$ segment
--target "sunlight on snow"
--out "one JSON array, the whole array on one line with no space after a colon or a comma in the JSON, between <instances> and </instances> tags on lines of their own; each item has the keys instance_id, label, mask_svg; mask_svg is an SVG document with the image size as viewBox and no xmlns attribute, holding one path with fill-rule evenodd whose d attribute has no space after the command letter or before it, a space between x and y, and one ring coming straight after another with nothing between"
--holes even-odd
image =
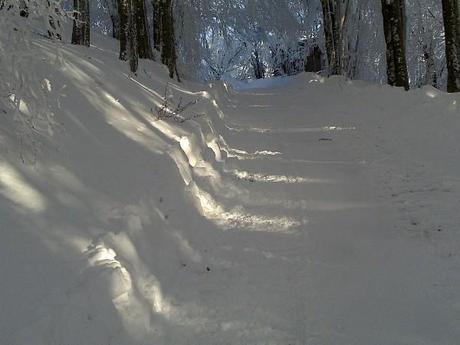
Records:
<instances>
[{"instance_id":1,"label":"sunlight on snow","mask_svg":"<svg viewBox=\"0 0 460 345\"><path fill-rule=\"evenodd\" d=\"M198 263L202 262L202 257L199 251L193 249L190 243L179 231L175 230L171 230L171 233L172 237L179 247L183 254L184 254L192 261L196 263Z\"/></svg>"},{"instance_id":2,"label":"sunlight on snow","mask_svg":"<svg viewBox=\"0 0 460 345\"><path fill-rule=\"evenodd\" d=\"M246 229L252 231L281 232L293 232L292 228L300 225L303 223L288 217L267 216L256 214L246 212L242 206L227 209L223 204L215 200L211 195L200 188L193 180L193 176L190 167L192 167L194 172L200 176L209 177L216 181L213 185L217 192L221 192L221 179L220 175L211 165L202 158L200 146L193 136L183 136L180 141L180 146L188 161L188 165L184 162L185 156L180 152L175 151L171 152L171 156L175 162L186 184L190 187L190 191L196 202L196 206L201 211L203 216L225 229L236 228ZM224 189L230 189L227 184ZM281 181L282 177L276 177Z\"/></svg>"},{"instance_id":3,"label":"sunlight on snow","mask_svg":"<svg viewBox=\"0 0 460 345\"><path fill-rule=\"evenodd\" d=\"M148 323L148 318L149 312L133 292L134 283L130 273L118 259L118 256L114 249L107 246L103 243L100 243L90 246L86 252L88 256L88 268L99 269L105 273L100 279L104 278L104 282L108 289L109 296L112 300L114 306L117 311L125 329L134 337L141 337L147 335Z\"/></svg>"},{"instance_id":4,"label":"sunlight on snow","mask_svg":"<svg viewBox=\"0 0 460 345\"><path fill-rule=\"evenodd\" d=\"M43 87L49 92L53 91L52 90L52 86L51 83L49 79L45 78L43 81Z\"/></svg>"},{"instance_id":5,"label":"sunlight on snow","mask_svg":"<svg viewBox=\"0 0 460 345\"><path fill-rule=\"evenodd\" d=\"M186 155L189 161L190 166L195 167L197 166L197 163L200 157L199 156L194 148L194 147L198 147L196 143L192 143L190 138L186 136L183 136L180 140L180 146Z\"/></svg>"},{"instance_id":6,"label":"sunlight on snow","mask_svg":"<svg viewBox=\"0 0 460 345\"><path fill-rule=\"evenodd\" d=\"M269 156L277 156L282 155L282 152L277 151L263 150L258 150L253 153L244 150L232 148L229 146L221 135L219 135L219 139L216 139L216 142L212 144L214 148L210 147L214 152L215 149L219 149L225 152L229 158L235 158L238 160L253 160L264 157ZM209 148L209 142L208 145Z\"/></svg>"},{"instance_id":7,"label":"sunlight on snow","mask_svg":"<svg viewBox=\"0 0 460 345\"><path fill-rule=\"evenodd\" d=\"M203 159L199 142L193 135L183 129L163 121L156 120L153 116L144 109L139 109L135 104L131 105L138 115L142 117L153 127L168 138L179 144L180 149L166 142L145 125L134 117L129 110L110 94L105 91L101 90L102 98L97 96L94 92L87 90L90 102L102 112L106 118L108 123L132 140L141 144L151 150L158 153L168 153L175 163L184 182L188 187L195 201L195 205L204 217L225 229L236 228L243 230L273 232L292 233L294 228L303 223L293 218L282 216L268 216L250 213L244 210L243 206L238 206L228 209L203 190L194 182L193 174L204 177L210 177L219 182L220 174L213 168L211 164ZM228 156L235 156L239 159L253 159L259 156L276 156L282 153L266 150L262 150L252 153L227 147L222 150L227 152ZM260 173L256 178L269 182L299 183L314 181L297 177L268 175L263 177ZM218 142L214 140L207 144L213 150L217 158L221 157ZM138 85L148 92L158 97L158 94L138 82L133 80ZM214 106L218 109L217 103L213 100ZM227 146L224 140L220 138L222 143Z\"/></svg>"},{"instance_id":8,"label":"sunlight on snow","mask_svg":"<svg viewBox=\"0 0 460 345\"><path fill-rule=\"evenodd\" d=\"M271 133L275 134L292 133L306 133L325 132L329 132L351 130L356 130L356 127L351 127L329 126L324 126L322 127L317 127L295 128L268 128L250 127L242 129L237 129L235 128L231 130L241 131L245 131L257 133L264 133L268 134Z\"/></svg>"},{"instance_id":9,"label":"sunlight on snow","mask_svg":"<svg viewBox=\"0 0 460 345\"><path fill-rule=\"evenodd\" d=\"M149 301L154 312L167 314L172 307L163 294L160 283L149 271L142 259L138 255L136 247L127 234L123 233L115 234L110 233L107 237L107 241L111 242L111 246L115 248L119 260L128 262L133 275L133 283L137 286L137 290L141 293L145 299Z\"/></svg>"},{"instance_id":10,"label":"sunlight on snow","mask_svg":"<svg viewBox=\"0 0 460 345\"><path fill-rule=\"evenodd\" d=\"M17 170L6 162L0 162L0 193L5 197L16 204L28 210L38 213L45 211L47 203L43 195L26 182Z\"/></svg>"},{"instance_id":11,"label":"sunlight on snow","mask_svg":"<svg viewBox=\"0 0 460 345\"><path fill-rule=\"evenodd\" d=\"M220 148L218 138L208 135L206 142L207 147L211 149L213 152L215 156L215 160L218 162L223 162L222 152Z\"/></svg>"},{"instance_id":12,"label":"sunlight on snow","mask_svg":"<svg viewBox=\"0 0 460 345\"><path fill-rule=\"evenodd\" d=\"M160 99L164 96L161 95L157 92L141 83L133 78L132 79L129 75L125 74L126 77L130 79L129 80L133 82L139 86L145 91L153 95L159 99Z\"/></svg>"},{"instance_id":13,"label":"sunlight on snow","mask_svg":"<svg viewBox=\"0 0 460 345\"><path fill-rule=\"evenodd\" d=\"M211 102L215 109L218 115L221 120L224 120L225 116L225 115L218 105L216 101L217 100L212 100Z\"/></svg>"},{"instance_id":14,"label":"sunlight on snow","mask_svg":"<svg viewBox=\"0 0 460 345\"><path fill-rule=\"evenodd\" d=\"M200 317L191 316L183 306L178 307L176 303L171 303L170 299L164 295L160 282L150 271L148 267L139 255L134 243L126 233L108 233L95 244L91 245L86 252L88 256L88 264L90 268L99 269L105 272L111 298L126 331L135 339L141 339L152 335L152 317L159 316L163 319L175 324L188 325L192 326L211 321ZM180 235L178 240L182 241Z\"/></svg>"},{"instance_id":15,"label":"sunlight on snow","mask_svg":"<svg viewBox=\"0 0 460 345\"><path fill-rule=\"evenodd\" d=\"M437 92L433 90L427 90L426 93L427 96L431 98L436 98L438 96L438 92Z\"/></svg>"},{"instance_id":16,"label":"sunlight on snow","mask_svg":"<svg viewBox=\"0 0 460 345\"><path fill-rule=\"evenodd\" d=\"M325 83L326 79L327 78L322 77L317 74L315 74L313 78L311 80L310 79L308 83L311 83L318 82L322 84Z\"/></svg>"},{"instance_id":17,"label":"sunlight on snow","mask_svg":"<svg viewBox=\"0 0 460 345\"><path fill-rule=\"evenodd\" d=\"M184 182L187 186L193 181L193 177L192 172L189 165L186 160L182 151L177 148L173 148L173 149L168 152L168 153L176 165L181 176Z\"/></svg>"},{"instance_id":18,"label":"sunlight on snow","mask_svg":"<svg viewBox=\"0 0 460 345\"><path fill-rule=\"evenodd\" d=\"M231 171L238 179L247 180L253 182L281 183L289 184L304 183L332 183L332 181L330 180L319 178L312 178L296 176L282 175L275 175L259 173L249 173L251 172L235 169Z\"/></svg>"},{"instance_id":19,"label":"sunlight on snow","mask_svg":"<svg viewBox=\"0 0 460 345\"><path fill-rule=\"evenodd\" d=\"M135 118L127 108L121 104L119 100L106 91L87 87L94 82L90 77L71 64L72 68L67 68L67 72L76 80L82 84L81 89L90 103L105 116L108 124L109 124L132 140L140 144L155 153L162 153L167 149L168 144L156 134L146 126L146 124ZM141 87L143 85L139 83Z\"/></svg>"},{"instance_id":20,"label":"sunlight on snow","mask_svg":"<svg viewBox=\"0 0 460 345\"><path fill-rule=\"evenodd\" d=\"M11 101L15 104L16 104L17 108L21 113L26 115L29 116L31 115L29 108L26 102L23 100L17 97L17 95L13 94L12 93L9 97Z\"/></svg>"},{"instance_id":21,"label":"sunlight on snow","mask_svg":"<svg viewBox=\"0 0 460 345\"><path fill-rule=\"evenodd\" d=\"M293 229L304 223L290 217L280 216L268 216L246 212L243 207L239 206L234 207L229 210L225 209L224 205L218 202L208 193L203 190L194 183L190 185L190 191L194 197L197 203L197 208L201 210L203 216L225 230L235 229L245 231L291 233L297 232Z\"/></svg>"},{"instance_id":22,"label":"sunlight on snow","mask_svg":"<svg viewBox=\"0 0 460 345\"><path fill-rule=\"evenodd\" d=\"M199 155L194 151L199 150L189 141L184 139L185 144L183 150L176 149L169 152L177 167L195 202L195 206L200 210L203 216L226 230L233 228L239 228L242 230L293 233L293 228L303 223L289 217L275 217L249 213L245 211L243 207L234 207L229 210L221 203L215 200L211 195L200 188L193 179L193 174L190 167L195 166L194 173L199 173L203 176L213 177L215 179L220 180L220 175L214 170L210 164L198 157ZM220 187L213 186L218 189Z\"/></svg>"},{"instance_id":23,"label":"sunlight on snow","mask_svg":"<svg viewBox=\"0 0 460 345\"><path fill-rule=\"evenodd\" d=\"M177 142L179 142L182 136L186 135L188 133L187 132L181 129L171 125L164 121L158 120L156 118L150 117L151 118L146 118L150 125L159 131L168 138Z\"/></svg>"},{"instance_id":24,"label":"sunlight on snow","mask_svg":"<svg viewBox=\"0 0 460 345\"><path fill-rule=\"evenodd\" d=\"M84 185L79 179L78 177L65 167L60 165L53 165L47 169L52 179L57 182L61 185L75 192L79 192L86 191L86 187Z\"/></svg>"},{"instance_id":25,"label":"sunlight on snow","mask_svg":"<svg viewBox=\"0 0 460 345\"><path fill-rule=\"evenodd\" d=\"M103 95L110 103L108 106L107 102L101 104L99 97L91 97L91 100L94 105L99 108L106 118L107 122L129 138L150 150L156 153L163 153L168 146L168 144L144 124L131 115L129 111L107 92L103 91Z\"/></svg>"}]
</instances>

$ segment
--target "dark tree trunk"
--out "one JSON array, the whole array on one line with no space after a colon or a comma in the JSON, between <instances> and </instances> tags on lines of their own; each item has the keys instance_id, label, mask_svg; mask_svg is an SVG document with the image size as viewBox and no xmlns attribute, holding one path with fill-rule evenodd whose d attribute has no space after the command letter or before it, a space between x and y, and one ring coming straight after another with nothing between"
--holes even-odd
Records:
<instances>
[{"instance_id":1,"label":"dark tree trunk","mask_svg":"<svg viewBox=\"0 0 460 345\"><path fill-rule=\"evenodd\" d=\"M256 79L261 79L265 78L265 68L261 60L260 59L258 49L257 51L257 47L253 52L251 58L251 64L253 68L254 72L254 75Z\"/></svg>"},{"instance_id":2,"label":"dark tree trunk","mask_svg":"<svg viewBox=\"0 0 460 345\"><path fill-rule=\"evenodd\" d=\"M72 35L71 43L78 45L90 46L90 25L89 0L74 0L74 15Z\"/></svg>"},{"instance_id":3,"label":"dark tree trunk","mask_svg":"<svg viewBox=\"0 0 460 345\"><path fill-rule=\"evenodd\" d=\"M130 0L118 0L118 4L117 9L118 7L119 27L120 31L119 32L120 47L119 58L122 60L127 61L128 53L127 51L128 47L127 43L128 39L129 29L129 4Z\"/></svg>"},{"instance_id":4,"label":"dark tree trunk","mask_svg":"<svg viewBox=\"0 0 460 345\"><path fill-rule=\"evenodd\" d=\"M135 21L134 8L133 0L118 0L118 10L120 21L120 53L119 58L125 61L129 61L130 68L131 72L136 73L138 66L138 59L137 36L137 29Z\"/></svg>"},{"instance_id":5,"label":"dark tree trunk","mask_svg":"<svg viewBox=\"0 0 460 345\"><path fill-rule=\"evenodd\" d=\"M272 63L273 63L273 75L276 77L286 75L288 72L288 57L285 50L280 44L276 44L275 47L270 47Z\"/></svg>"},{"instance_id":6,"label":"dark tree trunk","mask_svg":"<svg viewBox=\"0 0 460 345\"><path fill-rule=\"evenodd\" d=\"M348 20L351 0L321 0L323 15L323 24L326 46L326 52L329 68L329 74L334 75L342 75L345 71L345 65L347 57L347 48L345 31Z\"/></svg>"},{"instance_id":7,"label":"dark tree trunk","mask_svg":"<svg viewBox=\"0 0 460 345\"><path fill-rule=\"evenodd\" d=\"M105 0L105 3L108 9L108 10L112 24L112 37L116 39L120 39L120 21L118 11L118 4L117 0Z\"/></svg>"},{"instance_id":8,"label":"dark tree trunk","mask_svg":"<svg viewBox=\"0 0 460 345\"><path fill-rule=\"evenodd\" d=\"M138 54L139 58L150 59L153 57L152 51L151 50L148 32L146 19L145 0L133 0L134 10L134 16L136 28L137 36L137 44Z\"/></svg>"},{"instance_id":9,"label":"dark tree trunk","mask_svg":"<svg viewBox=\"0 0 460 345\"><path fill-rule=\"evenodd\" d=\"M180 82L180 78L177 72L177 61L176 48L174 27L173 6L173 0L161 0L161 6L160 11L162 16L161 21L161 30L162 42L161 57L162 63L168 67L169 73L170 78L174 78L174 74Z\"/></svg>"},{"instance_id":10,"label":"dark tree trunk","mask_svg":"<svg viewBox=\"0 0 460 345\"><path fill-rule=\"evenodd\" d=\"M137 25L135 21L136 17L136 9L134 6L135 1L130 1L130 9L129 23L128 28L129 26L128 43L128 58L130 67L130 71L135 74L137 73L138 67L139 52L138 43L138 30Z\"/></svg>"},{"instance_id":11,"label":"dark tree trunk","mask_svg":"<svg viewBox=\"0 0 460 345\"><path fill-rule=\"evenodd\" d=\"M407 68L405 46L405 32L406 28L405 21L405 9L404 0L381 0L386 46L387 70L388 84L393 86L404 87L407 91L409 88L409 82Z\"/></svg>"},{"instance_id":12,"label":"dark tree trunk","mask_svg":"<svg viewBox=\"0 0 460 345\"><path fill-rule=\"evenodd\" d=\"M460 19L459 17L460 13L458 0L442 0L443 17L444 21L445 34L446 56L448 73L447 90L449 92L460 92Z\"/></svg>"},{"instance_id":13,"label":"dark tree trunk","mask_svg":"<svg viewBox=\"0 0 460 345\"><path fill-rule=\"evenodd\" d=\"M161 32L162 34L162 27L161 20L162 22L161 5L161 0L152 0L153 12L153 46L155 50L159 52L161 51L162 41L161 36L162 38Z\"/></svg>"},{"instance_id":14,"label":"dark tree trunk","mask_svg":"<svg viewBox=\"0 0 460 345\"><path fill-rule=\"evenodd\" d=\"M314 46L309 52L306 58L305 63L305 72L313 72L317 73L323 70L322 62L323 58L323 54L321 50L318 46Z\"/></svg>"},{"instance_id":15,"label":"dark tree trunk","mask_svg":"<svg viewBox=\"0 0 460 345\"><path fill-rule=\"evenodd\" d=\"M326 49L330 74L335 75L342 75L341 56L341 51L340 46L342 42L342 31L340 27L341 7L340 0L321 0L323 15L323 25L325 37Z\"/></svg>"}]
</instances>

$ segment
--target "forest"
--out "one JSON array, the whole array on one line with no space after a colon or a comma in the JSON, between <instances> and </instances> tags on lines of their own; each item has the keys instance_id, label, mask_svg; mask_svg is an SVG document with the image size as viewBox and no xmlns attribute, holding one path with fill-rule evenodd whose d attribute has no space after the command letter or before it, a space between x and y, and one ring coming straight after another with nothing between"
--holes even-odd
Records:
<instances>
[{"instance_id":1,"label":"forest","mask_svg":"<svg viewBox=\"0 0 460 345\"><path fill-rule=\"evenodd\" d=\"M460 43L458 2L454 0L379 1L331 0L250 0L214 1L210 0L144 1L136 0L54 1L4 1L0 4L3 17L20 16L31 20L49 16L47 33L59 39L60 21L73 22L72 44L91 45L90 32L94 31L111 36L120 41L120 59L128 61L132 72L137 71L137 59L151 59L160 61L168 67L171 76L200 80L218 80L228 77L239 79L259 79L308 72L319 72L325 75L342 75L352 79L367 80L407 88L415 88L428 85L451 92L458 92ZM10 21L5 21L2 30L12 29Z\"/></svg>"},{"instance_id":2,"label":"forest","mask_svg":"<svg viewBox=\"0 0 460 345\"><path fill-rule=\"evenodd\" d=\"M0 0L0 345L456 345L460 337L460 38L460 0Z\"/></svg>"}]
</instances>

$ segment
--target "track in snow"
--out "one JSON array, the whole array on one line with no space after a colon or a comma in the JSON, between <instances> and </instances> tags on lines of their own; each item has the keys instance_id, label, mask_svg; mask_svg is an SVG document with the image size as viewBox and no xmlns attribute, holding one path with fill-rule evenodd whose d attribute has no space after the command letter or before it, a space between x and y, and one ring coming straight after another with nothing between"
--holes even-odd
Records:
<instances>
[{"instance_id":1,"label":"track in snow","mask_svg":"<svg viewBox=\"0 0 460 345\"><path fill-rule=\"evenodd\" d=\"M425 253L425 247L398 232L399 217L389 198L381 197L376 170L365 159L383 164L388 157L374 157L371 148L381 143L369 129L376 124L367 122L367 111L376 110L353 99L362 89L337 87L335 79L322 84L306 81L313 76L299 76L278 88L235 92L220 84L197 92L187 91L183 85L173 85L175 92L186 97L202 97L202 111L210 116L181 124L154 120L151 108L161 100L164 70L151 62L136 81L124 74L125 65L114 59L116 49L84 51L94 57L83 60L77 47L63 47L62 55L66 63L62 69L46 65L53 88L66 94L56 112L60 114L69 135L62 138L62 151L52 152L34 167L25 167L8 157L0 163L1 223L5 230L0 245L1 275L6 278L1 289L0 344L171 345L264 344L289 345L452 345L451 340L460 338L455 283L442 258ZM49 57L52 46L39 42L37 51Z\"/></svg>"}]
</instances>

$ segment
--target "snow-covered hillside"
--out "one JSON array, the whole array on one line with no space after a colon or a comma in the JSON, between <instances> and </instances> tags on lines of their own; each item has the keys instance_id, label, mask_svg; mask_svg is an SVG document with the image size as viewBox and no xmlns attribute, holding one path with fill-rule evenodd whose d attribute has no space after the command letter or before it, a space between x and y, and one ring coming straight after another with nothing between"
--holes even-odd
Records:
<instances>
[{"instance_id":1,"label":"snow-covered hillside","mask_svg":"<svg viewBox=\"0 0 460 345\"><path fill-rule=\"evenodd\" d=\"M5 345L180 345L255 344L292 345L454 345L460 337L460 172L458 134L460 130L460 98L428 87L407 93L402 90L310 74L249 85L220 82L207 85L170 82L165 68L153 62L143 62L136 77L130 77L125 64L119 60L115 42L101 38L90 49L63 45L56 63L56 47L45 39L35 40L36 60L55 99L53 111L61 129L51 138L41 138L41 150L34 165L21 163L21 147L10 129L9 108L0 118L0 344ZM157 119L154 109L161 104L167 83L172 94L170 105L198 101L184 113L184 119L171 118Z\"/></svg>"}]
</instances>

